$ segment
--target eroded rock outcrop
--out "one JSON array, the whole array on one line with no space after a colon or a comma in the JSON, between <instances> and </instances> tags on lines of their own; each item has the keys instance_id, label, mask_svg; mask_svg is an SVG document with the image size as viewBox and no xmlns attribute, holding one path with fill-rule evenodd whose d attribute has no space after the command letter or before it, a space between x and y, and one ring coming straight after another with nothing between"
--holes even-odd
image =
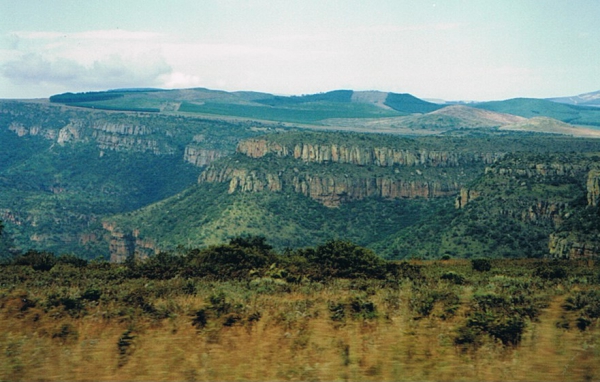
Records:
<instances>
[{"instance_id":1,"label":"eroded rock outcrop","mask_svg":"<svg viewBox=\"0 0 600 382\"><path fill-rule=\"evenodd\" d=\"M240 192L258 192L266 190L273 192L279 192L286 189L305 195L327 206L334 207L344 202L359 200L373 196L381 197L386 199L415 198L434 198L454 195L460 189L461 185L454 181L405 180L391 177L355 177L343 175L336 176L330 175L313 175L306 173L301 173L291 170L274 173L264 172L259 169L254 170L240 169L232 167L211 167L201 174L199 182L229 182L229 193Z\"/></svg>"},{"instance_id":2,"label":"eroded rock outcrop","mask_svg":"<svg viewBox=\"0 0 600 382\"><path fill-rule=\"evenodd\" d=\"M228 153L221 150L211 149L206 149L199 147L189 145L185 148L184 157L185 161L194 165L198 167L202 167L206 166L210 164L216 160L227 155Z\"/></svg>"},{"instance_id":3,"label":"eroded rock outcrop","mask_svg":"<svg viewBox=\"0 0 600 382\"><path fill-rule=\"evenodd\" d=\"M600 201L600 169L592 169L588 174L587 183L586 181L587 191L587 197L588 205L593 206L598 206Z\"/></svg>"},{"instance_id":4,"label":"eroded rock outcrop","mask_svg":"<svg viewBox=\"0 0 600 382\"><path fill-rule=\"evenodd\" d=\"M109 246L110 262L117 263L125 262L129 258L140 259L144 259L153 254L157 253L158 250L153 242L148 240L143 240L139 238L139 231L135 230L130 231L121 229L112 223L108 222L103 222L103 228L110 233Z\"/></svg>"},{"instance_id":5,"label":"eroded rock outcrop","mask_svg":"<svg viewBox=\"0 0 600 382\"><path fill-rule=\"evenodd\" d=\"M370 147L348 146L336 144L300 143L286 145L264 139L249 139L239 143L237 152L253 158L260 158L270 154L281 157L289 156L306 162L323 163L331 162L358 165L374 165L383 167L400 166L456 167L476 163L491 164L504 155L503 153L480 153L452 151L435 151L423 149L417 150L403 150L386 147Z\"/></svg>"},{"instance_id":6,"label":"eroded rock outcrop","mask_svg":"<svg viewBox=\"0 0 600 382\"><path fill-rule=\"evenodd\" d=\"M588 165L584 164L554 163L533 163L526 166L504 167L486 167L485 174L489 174L490 173L499 175L510 176L527 177L529 178L541 176L541 177L564 176L579 177L583 173L588 170Z\"/></svg>"},{"instance_id":7,"label":"eroded rock outcrop","mask_svg":"<svg viewBox=\"0 0 600 382\"><path fill-rule=\"evenodd\" d=\"M460 192L455 201L455 207L458 209L463 208L471 201L479 197L481 194L479 191L463 187L463 188L460 189Z\"/></svg>"},{"instance_id":8,"label":"eroded rock outcrop","mask_svg":"<svg viewBox=\"0 0 600 382\"><path fill-rule=\"evenodd\" d=\"M565 236L558 234L551 234L549 238L549 252L551 257L569 259L596 258L600 256L600 241L591 241L584 237L580 237L576 234L572 234L565 237Z\"/></svg>"}]
</instances>

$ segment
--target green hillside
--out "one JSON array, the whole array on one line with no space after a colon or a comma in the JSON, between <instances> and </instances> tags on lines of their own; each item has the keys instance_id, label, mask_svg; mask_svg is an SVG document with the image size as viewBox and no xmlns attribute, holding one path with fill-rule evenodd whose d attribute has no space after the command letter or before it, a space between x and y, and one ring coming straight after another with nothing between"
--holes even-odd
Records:
<instances>
[{"instance_id":1,"label":"green hillside","mask_svg":"<svg viewBox=\"0 0 600 382\"><path fill-rule=\"evenodd\" d=\"M544 116L556 119L567 123L585 125L600 126L600 108L594 107L587 107L564 104L541 99L521 98L517 98L501 101L496 101L477 103L469 106L497 112L516 115L528 118Z\"/></svg>"},{"instance_id":2,"label":"green hillside","mask_svg":"<svg viewBox=\"0 0 600 382\"><path fill-rule=\"evenodd\" d=\"M413 113L426 113L434 111L443 108L444 106L428 102L420 99L409 94L405 94L389 93L386 99L384 104L398 111L412 114Z\"/></svg>"},{"instance_id":3,"label":"green hillside","mask_svg":"<svg viewBox=\"0 0 600 382\"><path fill-rule=\"evenodd\" d=\"M154 241L162 249L173 249L178 246L195 247L221 243L233 237L247 234L265 236L270 244L279 249L304 247L322 243L329 239L347 239L366 246L426 217L432 202L424 201L382 200L376 198L345 204L338 208L329 208L309 198L293 192L227 193L227 184L211 184L205 183L193 187L175 196L130 214L122 215L109 219L124 231L139 230L140 239Z\"/></svg>"},{"instance_id":4,"label":"green hillside","mask_svg":"<svg viewBox=\"0 0 600 382\"><path fill-rule=\"evenodd\" d=\"M363 104L345 103L325 101L318 101L316 102L306 102L285 104L281 106L253 105L223 103L217 102L209 102L198 104L187 102L182 103L178 110L179 112L194 113L211 114L272 121L302 123L310 124L323 120L333 118L369 118L390 117L403 115L397 112L380 108L370 104Z\"/></svg>"},{"instance_id":5,"label":"green hillside","mask_svg":"<svg viewBox=\"0 0 600 382\"><path fill-rule=\"evenodd\" d=\"M591 212L598 215L597 207L586 206L586 182L588 172L598 160L598 153L583 154L571 152L558 154L541 154L519 153L512 154L492 166L467 188L472 200L462 201L465 205L459 209L450 201L436 212L436 219L425 221L397 234L395 238L388 238L373 246L390 258L420 257L425 258L438 258L444 255L463 258L494 257L548 257L550 235L557 232L581 233L586 232L593 235L596 229L590 230L595 220L582 218Z\"/></svg>"},{"instance_id":6,"label":"green hillside","mask_svg":"<svg viewBox=\"0 0 600 382\"><path fill-rule=\"evenodd\" d=\"M108 113L103 111L67 108L54 104L0 101L0 220L4 222L6 234L12 237L16 248L23 250L31 248L59 253L71 252L83 257L108 256L108 244L101 220L106 216L131 211L175 194L196 182L201 169L190 164L191 157L186 159L187 148L197 153L207 152L208 158L233 152L239 140L269 131L271 127L255 122L230 122L208 119L156 114Z\"/></svg>"},{"instance_id":7,"label":"green hillside","mask_svg":"<svg viewBox=\"0 0 600 382\"><path fill-rule=\"evenodd\" d=\"M556 212L564 215L573 211L585 195L585 175L596 158L591 154L600 152L600 141L568 138L518 136L476 138L438 137L410 139L379 135L292 132L268 135L249 141L259 147L274 147L286 156L270 153L254 159L241 153L213 162L202 175L200 184L180 194L132 213L107 219L120 233L136 232L136 239L156 250L187 246L202 246L219 243L242 234L263 235L279 249L315 245L329 238L347 239L375 249L382 255L392 258L418 257L435 258L448 254L459 257L539 257L548 255L548 238L556 227L552 221L541 218L533 223L520 217L534 207L532 214L544 214L535 206L572 205L571 209ZM352 164L319 159L317 152L331 146L353 150L360 147L365 156L370 148L385 147L425 154L430 152L441 158L452 158L460 153L468 158L475 153L514 152L495 164L455 159L450 163L423 162L414 166L382 166L363 162ZM461 184L479 195L460 209L454 208ZM563 175L549 176L517 174L535 172L538 167L551 169L557 166L566 168ZM312 159L303 160L292 155L298 144L315 153ZM381 182L395 185L383 199L376 189ZM418 193L421 186L430 191L425 194ZM574 149L588 154L573 154Z\"/></svg>"}]
</instances>

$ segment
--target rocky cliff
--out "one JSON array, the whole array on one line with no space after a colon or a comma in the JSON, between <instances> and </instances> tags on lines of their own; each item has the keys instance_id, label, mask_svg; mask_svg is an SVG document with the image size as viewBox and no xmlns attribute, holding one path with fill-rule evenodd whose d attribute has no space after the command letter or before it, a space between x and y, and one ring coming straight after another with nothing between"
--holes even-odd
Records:
<instances>
[{"instance_id":1,"label":"rocky cliff","mask_svg":"<svg viewBox=\"0 0 600 382\"><path fill-rule=\"evenodd\" d=\"M127 258L143 259L158 252L158 250L153 242L148 240L143 240L139 238L139 231L135 230L125 231L109 222L103 222L103 228L110 233L109 245L110 261L116 263L123 263Z\"/></svg>"},{"instance_id":2,"label":"rocky cliff","mask_svg":"<svg viewBox=\"0 0 600 382\"><path fill-rule=\"evenodd\" d=\"M270 154L281 157L289 156L307 162L324 163L331 162L358 165L372 165L384 167L397 166L457 167L477 163L491 164L504 155L502 152L493 153L487 152L434 151L425 149L409 150L398 149L389 147L363 147L355 145L325 144L312 143L308 142L285 145L277 142L265 139L250 139L240 142L236 151L252 158L260 158Z\"/></svg>"},{"instance_id":3,"label":"rocky cliff","mask_svg":"<svg viewBox=\"0 0 600 382\"><path fill-rule=\"evenodd\" d=\"M591 170L588 174L586 186L587 186L587 195L588 205L593 206L598 206L600 201L600 169L596 168Z\"/></svg>"},{"instance_id":4,"label":"rocky cliff","mask_svg":"<svg viewBox=\"0 0 600 382\"><path fill-rule=\"evenodd\" d=\"M287 189L300 193L330 207L337 207L340 203L353 201L375 196L387 199L414 198L432 198L455 195L461 186L455 181L426 181L406 180L383 177L373 177L367 178L359 177L333 176L329 175L325 176L305 174L298 174L291 171L286 171L278 173L265 173L258 170L252 170L229 168L219 170L212 168L204 172L200 178L200 182L229 182L229 193L239 192L257 192L265 190L277 192Z\"/></svg>"},{"instance_id":5,"label":"rocky cliff","mask_svg":"<svg viewBox=\"0 0 600 382\"><path fill-rule=\"evenodd\" d=\"M185 161L194 165L198 167L203 167L208 165L216 160L229 154L228 152L221 150L212 149L208 149L200 147L193 145L189 145L185 147L184 158Z\"/></svg>"},{"instance_id":6,"label":"rocky cliff","mask_svg":"<svg viewBox=\"0 0 600 382\"><path fill-rule=\"evenodd\" d=\"M564 235L558 234L551 234L549 238L549 252L551 257L565 259L596 258L600 256L600 240L592 240L586 235L571 234L565 237Z\"/></svg>"}]
</instances>

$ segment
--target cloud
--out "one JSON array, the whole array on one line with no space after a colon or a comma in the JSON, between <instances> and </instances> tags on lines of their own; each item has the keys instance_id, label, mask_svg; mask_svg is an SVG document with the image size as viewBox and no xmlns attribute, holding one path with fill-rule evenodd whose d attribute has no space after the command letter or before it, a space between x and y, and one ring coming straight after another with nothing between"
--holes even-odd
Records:
<instances>
[{"instance_id":1,"label":"cloud","mask_svg":"<svg viewBox=\"0 0 600 382\"><path fill-rule=\"evenodd\" d=\"M162 58L141 56L134 60L124 60L119 54L114 54L99 60L94 61L91 65L84 65L74 60L62 58L49 59L38 53L27 53L17 59L7 62L0 66L0 73L15 84L32 85L52 84L74 88L91 88L96 89L100 88L123 87L150 86L160 85L162 77L171 73L172 69Z\"/></svg>"},{"instance_id":2,"label":"cloud","mask_svg":"<svg viewBox=\"0 0 600 382\"><path fill-rule=\"evenodd\" d=\"M163 75L162 78L163 87L170 88L188 88L199 87L204 85L201 78L195 75L192 75L179 72L173 72L166 75Z\"/></svg>"}]
</instances>

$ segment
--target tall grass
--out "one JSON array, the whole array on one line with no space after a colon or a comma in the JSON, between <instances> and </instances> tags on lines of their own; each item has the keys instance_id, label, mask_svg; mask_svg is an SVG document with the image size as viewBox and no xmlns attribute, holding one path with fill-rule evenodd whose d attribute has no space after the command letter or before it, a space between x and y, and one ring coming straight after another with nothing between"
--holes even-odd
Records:
<instances>
[{"instance_id":1,"label":"tall grass","mask_svg":"<svg viewBox=\"0 0 600 382\"><path fill-rule=\"evenodd\" d=\"M337 279L290 282L268 276L226 281L176 277L165 280L129 277L125 266L94 264L83 267L63 264L48 271L34 270L28 266L3 266L0 278L0 380L375 380L579 380L599 378L599 330L593 308L598 295L597 266L583 262L557 263L534 260L493 261L488 272L474 271L470 262L462 260L411 263L419 267L421 276L392 279ZM503 313L510 314L526 310L534 313L521 315L525 324L519 343L507 343L485 331L478 332L472 342L456 343L459 332L478 311ZM566 268L559 278L546 278L536 269ZM499 301L487 311L481 296L493 296ZM591 321L586 328L578 328L578 318L585 316ZM451 272L462 277L462 283L443 276Z\"/></svg>"}]
</instances>

